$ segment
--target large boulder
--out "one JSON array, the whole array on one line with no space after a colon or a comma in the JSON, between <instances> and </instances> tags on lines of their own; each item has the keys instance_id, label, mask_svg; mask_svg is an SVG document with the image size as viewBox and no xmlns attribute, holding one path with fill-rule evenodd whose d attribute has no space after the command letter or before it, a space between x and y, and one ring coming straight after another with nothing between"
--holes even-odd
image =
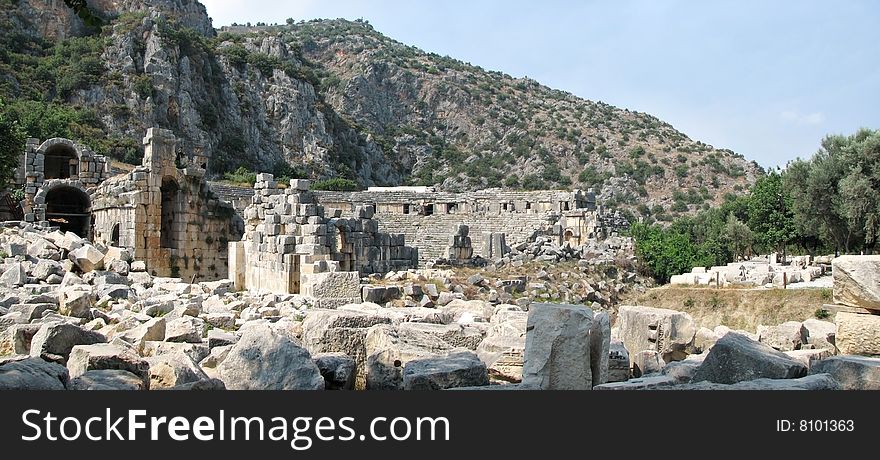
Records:
<instances>
[{"instance_id":1,"label":"large boulder","mask_svg":"<svg viewBox=\"0 0 880 460\"><path fill-rule=\"evenodd\" d=\"M832 262L832 273L834 286L833 297L835 303L855 307L880 311L880 279L877 275L880 271L880 255L848 255L835 258Z\"/></svg>"},{"instance_id":2,"label":"large boulder","mask_svg":"<svg viewBox=\"0 0 880 460\"><path fill-rule=\"evenodd\" d=\"M99 250L90 244L87 243L69 253L69 258L82 272L86 273L95 270L99 270L103 268L104 256Z\"/></svg>"},{"instance_id":3,"label":"large boulder","mask_svg":"<svg viewBox=\"0 0 880 460\"><path fill-rule=\"evenodd\" d=\"M144 346L147 341L163 341L165 337L166 322L164 317L152 318L145 322L115 335L114 338L118 338L134 346L139 352L143 351Z\"/></svg>"},{"instance_id":4,"label":"large boulder","mask_svg":"<svg viewBox=\"0 0 880 460\"><path fill-rule=\"evenodd\" d=\"M486 365L471 351L454 351L442 357L412 360L404 366L403 375L403 390L440 390L449 388L488 385L489 383Z\"/></svg>"},{"instance_id":5,"label":"large boulder","mask_svg":"<svg viewBox=\"0 0 880 460\"><path fill-rule=\"evenodd\" d=\"M446 353L452 349L450 345L435 335L415 329L408 328L400 329L394 326L384 324L380 324L369 329L365 338L366 364L366 389L395 390L403 389L403 369L408 362L419 359L432 358Z\"/></svg>"},{"instance_id":6,"label":"large boulder","mask_svg":"<svg viewBox=\"0 0 880 460\"><path fill-rule=\"evenodd\" d=\"M130 372L138 376L144 384L144 388L149 389L150 385L150 368L149 363L130 350L116 345L106 344L95 344L93 345L78 345L73 347L66 365L72 378L78 377L92 370L122 370Z\"/></svg>"},{"instance_id":7,"label":"large boulder","mask_svg":"<svg viewBox=\"0 0 880 460\"><path fill-rule=\"evenodd\" d=\"M812 345L816 348L824 348L833 351L837 349L836 345L837 325L832 322L815 319L809 319L803 322L804 327L807 331L807 343Z\"/></svg>"},{"instance_id":8,"label":"large boulder","mask_svg":"<svg viewBox=\"0 0 880 460\"><path fill-rule=\"evenodd\" d=\"M475 350L483 339L483 329L478 328L473 324L442 324L405 322L397 326L402 329L414 329L431 334L436 336L453 347L465 348Z\"/></svg>"},{"instance_id":9,"label":"large boulder","mask_svg":"<svg viewBox=\"0 0 880 460\"><path fill-rule=\"evenodd\" d=\"M54 274L60 276L64 276L64 270L62 264L56 261L47 259L40 259L31 271L31 276L37 280L42 281L46 281L49 277L49 276Z\"/></svg>"},{"instance_id":10,"label":"large boulder","mask_svg":"<svg viewBox=\"0 0 880 460\"><path fill-rule=\"evenodd\" d=\"M591 343L591 334L593 326L593 313L589 308L577 305L536 303L531 305L529 310L523 369L523 384L547 390L583 390L592 388Z\"/></svg>"},{"instance_id":11,"label":"large boulder","mask_svg":"<svg viewBox=\"0 0 880 460\"><path fill-rule=\"evenodd\" d=\"M144 385L142 378L128 371L115 369L106 369L102 370L91 370L71 380L69 386L69 390L89 390L93 391L120 390L136 391L148 389Z\"/></svg>"},{"instance_id":12,"label":"large boulder","mask_svg":"<svg viewBox=\"0 0 880 460\"><path fill-rule=\"evenodd\" d=\"M360 311L343 310L308 310L302 325L302 344L312 354L336 352L344 353L353 358L357 366L355 385L356 389L364 389L366 385L366 357L365 338L370 327L380 324L391 324L391 318L387 316Z\"/></svg>"},{"instance_id":13,"label":"large boulder","mask_svg":"<svg viewBox=\"0 0 880 460\"><path fill-rule=\"evenodd\" d=\"M837 312L835 319L837 325L836 346L841 354L863 355L874 356L880 355L880 315L859 314L846 312Z\"/></svg>"},{"instance_id":14,"label":"large boulder","mask_svg":"<svg viewBox=\"0 0 880 460\"><path fill-rule=\"evenodd\" d=\"M808 332L802 323L795 321L789 321L776 326L761 326L758 328L759 342L766 344L779 351L787 351L798 350L807 342Z\"/></svg>"},{"instance_id":15,"label":"large boulder","mask_svg":"<svg viewBox=\"0 0 880 460\"><path fill-rule=\"evenodd\" d=\"M618 321L619 335L625 346L631 353L646 350L651 350L659 352L663 360L667 362L684 359L687 355L687 350L692 346L696 332L696 328L693 320L689 314L673 310L639 306L620 306L618 312Z\"/></svg>"},{"instance_id":16,"label":"large boulder","mask_svg":"<svg viewBox=\"0 0 880 460\"><path fill-rule=\"evenodd\" d=\"M469 300L455 299L440 309L445 318L444 322L449 323L454 322L464 324L475 322L488 322L492 316L495 308L489 303L481 300Z\"/></svg>"},{"instance_id":17,"label":"large boulder","mask_svg":"<svg viewBox=\"0 0 880 460\"><path fill-rule=\"evenodd\" d=\"M4 286L8 288L13 288L21 286L27 283L27 274L23 264L17 261L7 268L0 277L0 286Z\"/></svg>"},{"instance_id":18,"label":"large boulder","mask_svg":"<svg viewBox=\"0 0 880 460\"><path fill-rule=\"evenodd\" d=\"M65 367L55 363L51 363L38 358L28 358L28 359L13 361L0 364L0 390L66 390L69 380L68 372Z\"/></svg>"},{"instance_id":19,"label":"large boulder","mask_svg":"<svg viewBox=\"0 0 880 460\"><path fill-rule=\"evenodd\" d=\"M593 317L592 328L590 334L590 342L592 382L593 386L605 383L609 381L609 368L611 337L611 332L610 319L607 312L596 312Z\"/></svg>"},{"instance_id":20,"label":"large boulder","mask_svg":"<svg viewBox=\"0 0 880 460\"><path fill-rule=\"evenodd\" d=\"M36 332L31 341L30 355L34 357L42 357L62 361L67 360L74 346L103 343L107 341L105 336L99 333L68 323L55 322L45 324Z\"/></svg>"},{"instance_id":21,"label":"large boulder","mask_svg":"<svg viewBox=\"0 0 880 460\"><path fill-rule=\"evenodd\" d=\"M165 326L165 341L170 342L201 343L205 328L205 324L204 320L190 316L184 316L167 322Z\"/></svg>"},{"instance_id":22,"label":"large boulder","mask_svg":"<svg viewBox=\"0 0 880 460\"><path fill-rule=\"evenodd\" d=\"M89 317L93 301L93 295L89 286L83 285L77 285L61 288L58 293L59 305L59 313L66 316L85 318Z\"/></svg>"},{"instance_id":23,"label":"large boulder","mask_svg":"<svg viewBox=\"0 0 880 460\"><path fill-rule=\"evenodd\" d=\"M738 333L730 332L718 340L696 372L692 381L696 382L705 381L728 384L761 378L782 379L800 378L807 374L807 367L781 352Z\"/></svg>"},{"instance_id":24,"label":"large boulder","mask_svg":"<svg viewBox=\"0 0 880 460\"><path fill-rule=\"evenodd\" d=\"M829 374L837 380L845 390L880 390L880 359L857 356L844 355L831 357L820 361L814 362L810 370L811 374Z\"/></svg>"},{"instance_id":25,"label":"large boulder","mask_svg":"<svg viewBox=\"0 0 880 460\"><path fill-rule=\"evenodd\" d=\"M326 390L350 390L354 389L354 385L356 370L356 365L355 360L346 354L345 353L321 353L313 355L313 360L318 368L324 380Z\"/></svg>"},{"instance_id":26,"label":"large boulder","mask_svg":"<svg viewBox=\"0 0 880 460\"><path fill-rule=\"evenodd\" d=\"M494 379L512 382L520 382L522 378L522 370L526 336L527 313L523 311L512 311L497 312L492 318L491 323L486 336L476 349L477 354L486 365L490 376Z\"/></svg>"},{"instance_id":27,"label":"large boulder","mask_svg":"<svg viewBox=\"0 0 880 460\"><path fill-rule=\"evenodd\" d=\"M297 344L294 339L282 330L273 330L270 326L262 324L246 328L240 339L230 350L228 355L217 368L218 375L228 389L239 390L314 390L323 389L325 385L318 367L314 364L308 351Z\"/></svg>"},{"instance_id":28,"label":"large boulder","mask_svg":"<svg viewBox=\"0 0 880 460\"><path fill-rule=\"evenodd\" d=\"M210 379L205 373L189 355L179 351L179 352L165 354L157 356L145 358L149 365L150 381L150 389L166 389L180 385Z\"/></svg>"}]
</instances>

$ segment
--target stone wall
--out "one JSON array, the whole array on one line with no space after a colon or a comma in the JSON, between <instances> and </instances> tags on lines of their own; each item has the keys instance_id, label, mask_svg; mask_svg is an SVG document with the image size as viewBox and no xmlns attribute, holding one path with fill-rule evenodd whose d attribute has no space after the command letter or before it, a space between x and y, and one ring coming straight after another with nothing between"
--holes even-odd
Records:
<instances>
[{"instance_id":1,"label":"stone wall","mask_svg":"<svg viewBox=\"0 0 880 460\"><path fill-rule=\"evenodd\" d=\"M372 189L360 192L338 192L314 191L316 201L329 210L338 210L344 215L350 215L358 206L375 205L375 216L382 231L404 234L408 242L419 249L420 262L443 257L449 239L462 224L469 227L475 255L488 257L482 253L484 233L505 233L509 243L525 242L536 234L553 234L561 241L567 235L572 244L583 244L587 238L596 236L597 215L602 214L602 208L596 206L595 197L592 191L512 191L493 189L461 193L439 192L427 187L394 187Z\"/></svg>"},{"instance_id":2,"label":"stone wall","mask_svg":"<svg viewBox=\"0 0 880 460\"><path fill-rule=\"evenodd\" d=\"M373 206L358 206L345 218L339 210L325 212L324 206L318 204L307 180L292 180L288 188L280 188L271 174L259 174L253 190L252 204L244 210L245 232L242 242L230 244L230 252L234 257L230 264L229 278L239 287L256 291L283 293L300 293L323 300L326 308L358 299L359 274L380 273L414 267L418 258L418 251L405 245L405 236L380 232ZM336 298L327 293L339 293Z\"/></svg>"},{"instance_id":3,"label":"stone wall","mask_svg":"<svg viewBox=\"0 0 880 460\"><path fill-rule=\"evenodd\" d=\"M224 278L228 272L228 242L240 239L244 225L230 204L218 199L204 180L204 158L196 156L179 161L175 136L168 130L151 128L144 139L145 151L143 164L127 174L115 177L100 184L92 194L92 214L94 221L93 240L100 244L128 248L136 260L143 260L153 275L180 277L188 280L204 281ZM181 168L177 167L180 161L187 163Z\"/></svg>"}]
</instances>

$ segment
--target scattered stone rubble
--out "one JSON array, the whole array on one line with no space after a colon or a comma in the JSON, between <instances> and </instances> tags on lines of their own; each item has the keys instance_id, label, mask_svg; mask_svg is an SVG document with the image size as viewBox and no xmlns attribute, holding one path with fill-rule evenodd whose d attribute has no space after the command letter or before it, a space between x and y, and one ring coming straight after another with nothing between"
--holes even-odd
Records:
<instances>
[{"instance_id":1,"label":"scattered stone rubble","mask_svg":"<svg viewBox=\"0 0 880 460\"><path fill-rule=\"evenodd\" d=\"M746 261L729 263L725 266L703 267L694 267L691 272L679 275L673 275L670 280L670 284L679 285L710 285L722 287L737 286L753 286L782 287L790 284L813 281L827 273L829 267L825 257L813 259L809 256L801 256L793 257L790 264L786 265L780 262L776 253Z\"/></svg>"},{"instance_id":2,"label":"scattered stone rubble","mask_svg":"<svg viewBox=\"0 0 880 460\"><path fill-rule=\"evenodd\" d=\"M22 225L0 229L0 250L7 256L0 267L0 389L110 390L273 389L345 390L350 389L430 390L499 388L510 389L880 389L880 340L872 296L874 277L867 275L872 259L845 259L835 280L845 283L834 323L815 319L759 327L756 332L698 328L687 313L641 306L618 306L614 292L637 279L617 265L580 263L586 259L514 266L512 262L479 271L440 269L409 270L355 278L357 289L352 302L327 308L309 295L236 290L233 280L195 283L151 275L123 249L94 245L76 235ZM570 304L546 303L551 284L559 295L566 288ZM529 275L513 275L515 267L525 269Z\"/></svg>"}]
</instances>

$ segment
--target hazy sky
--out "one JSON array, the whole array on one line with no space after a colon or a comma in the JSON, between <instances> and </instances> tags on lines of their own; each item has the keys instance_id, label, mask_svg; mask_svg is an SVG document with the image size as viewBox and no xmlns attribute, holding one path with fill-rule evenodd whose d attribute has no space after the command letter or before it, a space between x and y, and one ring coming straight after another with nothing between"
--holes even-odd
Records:
<instances>
[{"instance_id":1,"label":"hazy sky","mask_svg":"<svg viewBox=\"0 0 880 460\"><path fill-rule=\"evenodd\" d=\"M283 22L287 19L333 18L366 19L379 31L398 41L517 77L527 76L551 87L569 91L581 97L653 114L698 141L734 150L766 167L781 165L796 157L808 157L818 149L820 140L828 133L852 133L860 127L880 128L880 1L772 1L742 0L720 1L512 1L298 0L202 0L217 27L235 22Z\"/></svg>"}]
</instances>

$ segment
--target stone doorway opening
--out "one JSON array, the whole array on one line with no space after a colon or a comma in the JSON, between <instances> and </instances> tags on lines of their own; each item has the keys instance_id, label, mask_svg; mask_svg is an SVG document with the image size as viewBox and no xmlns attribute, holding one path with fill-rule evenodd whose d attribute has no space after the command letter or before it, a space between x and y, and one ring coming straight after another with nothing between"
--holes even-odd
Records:
<instances>
[{"instance_id":1,"label":"stone doorway opening","mask_svg":"<svg viewBox=\"0 0 880 460\"><path fill-rule=\"evenodd\" d=\"M89 196L83 191L77 188L68 186L59 186L50 190L46 195L46 219L51 225L60 227L61 232L70 231L84 238L88 238L91 219L90 207L91 205Z\"/></svg>"},{"instance_id":2,"label":"stone doorway opening","mask_svg":"<svg viewBox=\"0 0 880 460\"><path fill-rule=\"evenodd\" d=\"M78 174L78 159L75 150L70 146L63 144L57 144L48 148L44 155L44 177L46 180L51 179L67 179Z\"/></svg>"},{"instance_id":3,"label":"stone doorway opening","mask_svg":"<svg viewBox=\"0 0 880 460\"><path fill-rule=\"evenodd\" d=\"M165 177L162 181L161 190L161 214L160 247L165 248L174 249L178 248L178 241L175 236L176 218L176 206L178 199L179 191L179 187L176 181L170 177Z\"/></svg>"}]
</instances>

